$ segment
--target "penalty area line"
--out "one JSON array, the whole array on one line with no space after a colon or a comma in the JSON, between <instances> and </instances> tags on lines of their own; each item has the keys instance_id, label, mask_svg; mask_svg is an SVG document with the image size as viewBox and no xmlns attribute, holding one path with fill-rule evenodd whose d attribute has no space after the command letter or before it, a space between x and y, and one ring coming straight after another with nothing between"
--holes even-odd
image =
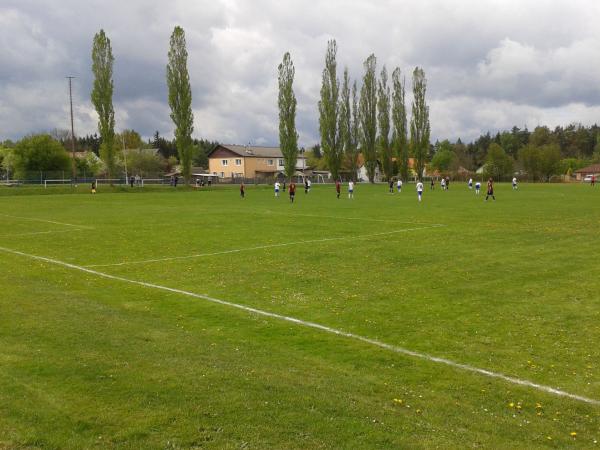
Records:
<instances>
[{"instance_id":1,"label":"penalty area line","mask_svg":"<svg viewBox=\"0 0 600 450\"><path fill-rule=\"evenodd\" d=\"M398 230L361 235L346 236L298 241L283 243L269 244L258 246L236 249L207 253L203 253L188 255L141 260L131 261L126 261L118 263L97 264L82 266L87 268L109 267L160 262L198 258L202 257L215 256L241 252L266 249L305 244L354 239L362 239L370 237L374 237L397 234L410 231L414 231L442 227L447 226L443 224L433 224L428 226L402 229Z\"/></svg>"},{"instance_id":2,"label":"penalty area line","mask_svg":"<svg viewBox=\"0 0 600 450\"><path fill-rule=\"evenodd\" d=\"M21 233L11 234L0 235L0 238L11 237L18 237L25 236L40 235L49 234L64 233L68 233L80 231L86 231L86 230L78 228L72 228L74 229L62 230L42 231Z\"/></svg>"},{"instance_id":3,"label":"penalty area line","mask_svg":"<svg viewBox=\"0 0 600 450\"><path fill-rule=\"evenodd\" d=\"M72 227L76 228L87 229L94 229L94 227L87 226L83 225L79 225L62 222L48 220L28 217L17 216L0 213L0 216L10 218L33 221L52 224Z\"/></svg>"},{"instance_id":4,"label":"penalty area line","mask_svg":"<svg viewBox=\"0 0 600 450\"><path fill-rule=\"evenodd\" d=\"M252 313L262 316L296 324L305 327L315 329L331 334L347 338L400 354L427 361L445 365L457 369L501 380L506 382L562 397L593 405L600 406L600 400L595 399L575 394L559 389L485 369L453 361L445 358L439 357L393 345L377 340L312 322L263 310L227 301L204 295L182 290L108 274L80 266L54 259L22 252L0 246L0 251L7 253L64 267L97 276L103 278L194 298Z\"/></svg>"}]
</instances>

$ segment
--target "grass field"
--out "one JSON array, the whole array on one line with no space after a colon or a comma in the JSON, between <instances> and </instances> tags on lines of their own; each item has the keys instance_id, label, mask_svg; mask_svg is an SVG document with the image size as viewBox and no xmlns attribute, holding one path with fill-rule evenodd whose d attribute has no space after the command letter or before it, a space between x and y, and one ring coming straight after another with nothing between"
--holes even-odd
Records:
<instances>
[{"instance_id":1,"label":"grass field","mask_svg":"<svg viewBox=\"0 0 600 450\"><path fill-rule=\"evenodd\" d=\"M0 448L494 448L600 448L600 193L585 185L522 185L516 193L507 185L496 186L497 202L487 201L455 182L448 192L427 190L420 205L411 184L400 194L388 195L386 185L358 185L354 200L336 198L332 186L316 186L308 196L301 190L292 206L286 198L275 199L269 187L249 187L243 201L235 187L200 192L157 189L145 192L68 195L7 195L6 189L0 196ZM507 380L472 371L479 368L514 379ZM544 385L579 398L546 392ZM309 322L294 322L265 312ZM515 379L542 386L516 384Z\"/></svg>"}]
</instances>

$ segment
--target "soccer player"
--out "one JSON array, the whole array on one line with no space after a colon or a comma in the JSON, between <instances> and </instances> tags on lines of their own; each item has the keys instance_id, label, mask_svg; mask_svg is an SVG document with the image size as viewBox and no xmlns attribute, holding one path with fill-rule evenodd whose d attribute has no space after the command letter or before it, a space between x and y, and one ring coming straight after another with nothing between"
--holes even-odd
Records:
<instances>
[{"instance_id":1,"label":"soccer player","mask_svg":"<svg viewBox=\"0 0 600 450\"><path fill-rule=\"evenodd\" d=\"M96 194L96 182L94 182L96 181L92 182L91 187L91 192L92 194Z\"/></svg>"},{"instance_id":2,"label":"soccer player","mask_svg":"<svg viewBox=\"0 0 600 450\"><path fill-rule=\"evenodd\" d=\"M515 177L513 177L512 182L512 186L513 190L517 190L517 178Z\"/></svg>"},{"instance_id":3,"label":"soccer player","mask_svg":"<svg viewBox=\"0 0 600 450\"><path fill-rule=\"evenodd\" d=\"M398 179L397 182L397 191L400 193L402 189L402 185L403 183L401 179Z\"/></svg>"},{"instance_id":4,"label":"soccer player","mask_svg":"<svg viewBox=\"0 0 600 450\"><path fill-rule=\"evenodd\" d=\"M418 201L421 202L422 200L423 187L423 183L419 180L417 183L416 188L418 196Z\"/></svg>"},{"instance_id":5,"label":"soccer player","mask_svg":"<svg viewBox=\"0 0 600 450\"><path fill-rule=\"evenodd\" d=\"M295 183L292 180L289 186L289 195L291 203L295 203L294 202L296 187Z\"/></svg>"},{"instance_id":6,"label":"soccer player","mask_svg":"<svg viewBox=\"0 0 600 450\"><path fill-rule=\"evenodd\" d=\"M445 178L442 177L440 182L442 190L446 190L446 183Z\"/></svg>"},{"instance_id":7,"label":"soccer player","mask_svg":"<svg viewBox=\"0 0 600 450\"><path fill-rule=\"evenodd\" d=\"M473 187L473 182L472 178L469 178L468 183L469 190L470 189L474 188Z\"/></svg>"},{"instance_id":8,"label":"soccer player","mask_svg":"<svg viewBox=\"0 0 600 450\"><path fill-rule=\"evenodd\" d=\"M389 193L393 194L394 193L393 188L393 179L390 179L389 182Z\"/></svg>"},{"instance_id":9,"label":"soccer player","mask_svg":"<svg viewBox=\"0 0 600 450\"><path fill-rule=\"evenodd\" d=\"M430 190L434 190L435 186L435 183L433 178L431 178L430 189Z\"/></svg>"},{"instance_id":10,"label":"soccer player","mask_svg":"<svg viewBox=\"0 0 600 450\"><path fill-rule=\"evenodd\" d=\"M240 192L241 198L245 198L245 187L243 182L241 182L240 187Z\"/></svg>"},{"instance_id":11,"label":"soccer player","mask_svg":"<svg viewBox=\"0 0 600 450\"><path fill-rule=\"evenodd\" d=\"M348 197L349 199L353 199L354 183L353 181L349 181L348 186Z\"/></svg>"},{"instance_id":12,"label":"soccer player","mask_svg":"<svg viewBox=\"0 0 600 450\"><path fill-rule=\"evenodd\" d=\"M312 184L310 179L307 179L308 192L310 192L311 188L311 184Z\"/></svg>"},{"instance_id":13,"label":"soccer player","mask_svg":"<svg viewBox=\"0 0 600 450\"><path fill-rule=\"evenodd\" d=\"M341 184L339 180L338 181L337 179L335 187L336 186L337 199L341 198L340 197L341 189Z\"/></svg>"},{"instance_id":14,"label":"soccer player","mask_svg":"<svg viewBox=\"0 0 600 450\"><path fill-rule=\"evenodd\" d=\"M275 195L275 197L279 197L280 184L277 180L274 185Z\"/></svg>"},{"instance_id":15,"label":"soccer player","mask_svg":"<svg viewBox=\"0 0 600 450\"><path fill-rule=\"evenodd\" d=\"M481 184L480 182L476 182L475 185L475 193L478 195L480 192Z\"/></svg>"},{"instance_id":16,"label":"soccer player","mask_svg":"<svg viewBox=\"0 0 600 450\"><path fill-rule=\"evenodd\" d=\"M595 185L596 179L595 175L592 175L590 184L593 188Z\"/></svg>"},{"instance_id":17,"label":"soccer player","mask_svg":"<svg viewBox=\"0 0 600 450\"><path fill-rule=\"evenodd\" d=\"M308 179L306 177L304 183L305 190L305 194L307 194L309 189Z\"/></svg>"},{"instance_id":18,"label":"soccer player","mask_svg":"<svg viewBox=\"0 0 600 450\"><path fill-rule=\"evenodd\" d=\"M493 182L492 178L489 178L487 185L487 194L485 200L487 201L489 196L491 196L495 202L494 190L493 187Z\"/></svg>"}]
</instances>

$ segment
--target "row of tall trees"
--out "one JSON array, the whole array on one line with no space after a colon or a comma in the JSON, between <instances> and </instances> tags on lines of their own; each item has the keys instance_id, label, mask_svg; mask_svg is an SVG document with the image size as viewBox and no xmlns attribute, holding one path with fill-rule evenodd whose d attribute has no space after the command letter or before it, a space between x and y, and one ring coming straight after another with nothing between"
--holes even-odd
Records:
<instances>
[{"instance_id":1,"label":"row of tall trees","mask_svg":"<svg viewBox=\"0 0 600 450\"><path fill-rule=\"evenodd\" d=\"M427 83L423 69L416 67L413 73L413 95L412 114L409 131L407 124L407 111L405 103L405 82L398 67L393 70L390 90L387 68L383 66L378 80L377 75L377 59L372 53L363 64L364 71L359 100L357 96L357 84L355 80L351 85L347 67L344 69L341 87L337 74L337 44L335 40L330 40L327 45L318 109L319 115L320 146L333 178L338 179L345 157L348 163L352 178L357 176L359 150L362 154L368 178L372 182L375 177L376 169L379 163L388 179L395 175L398 167L402 177L407 178L409 171L409 153L415 157L417 173L422 174L428 153L430 133L429 112L425 99ZM394 156L399 163L393 165ZM410 141L407 135L410 130Z\"/></svg>"},{"instance_id":2,"label":"row of tall trees","mask_svg":"<svg viewBox=\"0 0 600 450\"><path fill-rule=\"evenodd\" d=\"M180 27L176 26L171 36L166 71L166 77L168 89L168 100L171 111L171 118L175 126L175 140L177 150L182 167L182 173L186 181L190 181L194 150L194 143L191 136L193 131L193 114L191 106L192 99L191 88L187 63L188 57L184 30ZM113 101L114 84L113 79L113 70L114 58L112 51L111 43L103 29L94 36L92 48L92 70L94 77L94 82L91 94L91 99L98 116L98 128L101 144L99 148L100 155L106 166L109 179L114 174L117 157L118 145L115 141L115 123Z\"/></svg>"}]
</instances>

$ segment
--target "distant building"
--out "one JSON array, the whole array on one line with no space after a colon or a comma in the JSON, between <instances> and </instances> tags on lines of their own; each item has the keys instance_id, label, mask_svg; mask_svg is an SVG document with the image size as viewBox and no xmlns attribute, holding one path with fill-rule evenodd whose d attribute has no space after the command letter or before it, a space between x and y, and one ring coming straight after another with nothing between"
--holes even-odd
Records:
<instances>
[{"instance_id":1,"label":"distant building","mask_svg":"<svg viewBox=\"0 0 600 450\"><path fill-rule=\"evenodd\" d=\"M284 161L282 151L277 147L268 147L233 145L218 145L208 154L209 168L209 172L221 178L273 178L284 173ZM306 158L299 153L296 168L297 173L307 169L306 162Z\"/></svg>"},{"instance_id":2,"label":"distant building","mask_svg":"<svg viewBox=\"0 0 600 450\"><path fill-rule=\"evenodd\" d=\"M364 158L361 152L358 157L358 162L357 181L368 181L368 175L365 164ZM383 174L380 161L378 159L375 169L374 182L382 182L382 174ZM415 158L408 158L409 177L416 177L416 173L414 169L415 165ZM396 162L398 158L393 157L391 162ZM426 172L424 175L427 176Z\"/></svg>"},{"instance_id":3,"label":"distant building","mask_svg":"<svg viewBox=\"0 0 600 450\"><path fill-rule=\"evenodd\" d=\"M580 181L586 176L589 175L593 175L597 177L597 178L600 177L600 164L595 164L579 169L574 172L577 180Z\"/></svg>"}]
</instances>

